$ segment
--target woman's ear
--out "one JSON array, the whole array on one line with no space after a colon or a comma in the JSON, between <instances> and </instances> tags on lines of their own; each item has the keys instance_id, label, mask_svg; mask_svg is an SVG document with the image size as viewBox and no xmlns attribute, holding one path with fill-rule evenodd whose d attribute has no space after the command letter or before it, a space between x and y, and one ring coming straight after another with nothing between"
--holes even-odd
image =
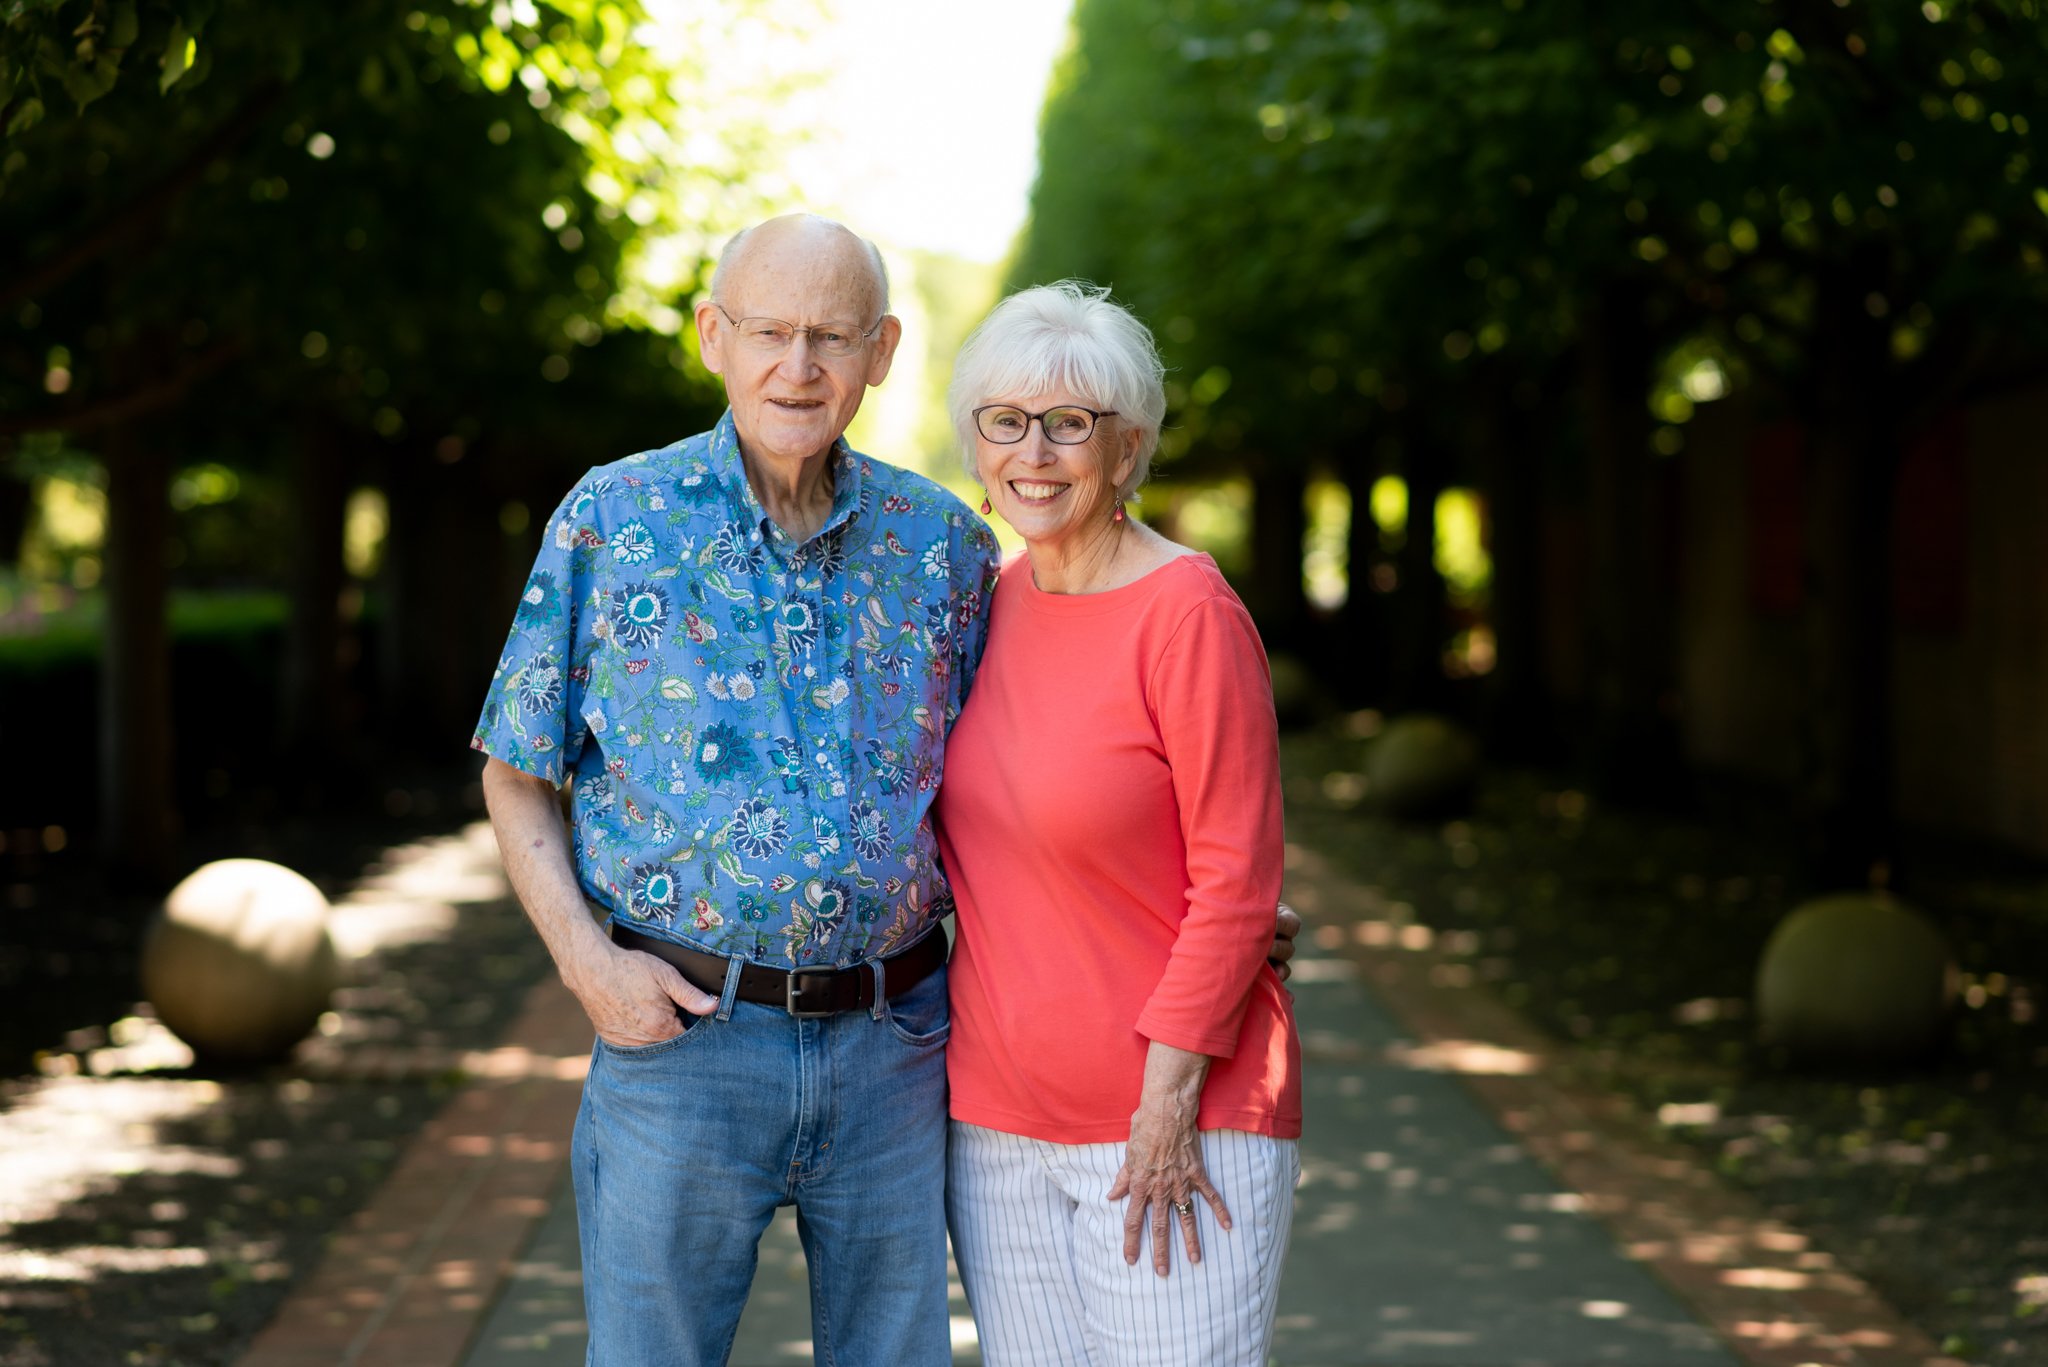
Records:
<instances>
[{"instance_id":1,"label":"woman's ear","mask_svg":"<svg viewBox=\"0 0 2048 1367\"><path fill-rule=\"evenodd\" d=\"M1138 453L1144 438L1143 432L1136 428L1127 426L1120 433L1122 449L1113 472L1113 484L1120 494L1137 469Z\"/></svg>"}]
</instances>

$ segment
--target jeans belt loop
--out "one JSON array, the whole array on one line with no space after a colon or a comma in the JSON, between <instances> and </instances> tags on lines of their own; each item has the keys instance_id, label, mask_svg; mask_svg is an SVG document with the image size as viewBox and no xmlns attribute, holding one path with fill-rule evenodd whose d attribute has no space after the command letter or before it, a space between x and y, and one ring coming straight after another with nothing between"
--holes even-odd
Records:
<instances>
[{"instance_id":1,"label":"jeans belt loop","mask_svg":"<svg viewBox=\"0 0 2048 1367\"><path fill-rule=\"evenodd\" d=\"M887 999L884 968L880 959L872 957L863 961L863 965L872 974L873 990L873 1001L871 1009L871 1019L878 1022L886 1019Z\"/></svg>"},{"instance_id":2,"label":"jeans belt loop","mask_svg":"<svg viewBox=\"0 0 2048 1367\"><path fill-rule=\"evenodd\" d=\"M738 956L734 956L728 960L728 965L715 1017L721 1022L729 1022L734 1005L745 960Z\"/></svg>"}]
</instances>

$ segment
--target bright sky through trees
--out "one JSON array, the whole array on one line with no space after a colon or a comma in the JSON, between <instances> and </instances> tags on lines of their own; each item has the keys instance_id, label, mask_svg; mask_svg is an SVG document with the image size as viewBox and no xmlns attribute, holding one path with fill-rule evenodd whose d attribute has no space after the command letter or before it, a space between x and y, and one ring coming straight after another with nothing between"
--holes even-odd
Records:
<instances>
[{"instance_id":1,"label":"bright sky through trees","mask_svg":"<svg viewBox=\"0 0 2048 1367\"><path fill-rule=\"evenodd\" d=\"M1036 161L1038 118L1051 65L1065 38L1071 0L1016 0L1000 5L941 0L797 0L773 5L771 24L747 31L734 51L698 55L721 89L772 105L760 111L765 122L786 134L777 149L782 165L759 168L764 178L786 181L788 202L832 213L891 248L934 250L992 263L1005 254L1025 215ZM686 24L691 0L655 0L649 7L673 30Z\"/></svg>"}]
</instances>

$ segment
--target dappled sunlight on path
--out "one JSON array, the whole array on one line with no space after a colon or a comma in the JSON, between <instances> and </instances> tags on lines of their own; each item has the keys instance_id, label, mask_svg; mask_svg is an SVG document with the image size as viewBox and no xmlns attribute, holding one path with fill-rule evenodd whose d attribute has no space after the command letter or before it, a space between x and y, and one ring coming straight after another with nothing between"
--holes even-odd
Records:
<instances>
[{"instance_id":1,"label":"dappled sunlight on path","mask_svg":"<svg viewBox=\"0 0 2048 1367\"><path fill-rule=\"evenodd\" d=\"M1581 1230L1622 1254L1660 1300L1675 1292L1744 1362L1882 1367L1959 1367L1828 1256L1711 1175L1617 1097L1574 1084L1565 1050L1478 987L1425 927L1406 925L1391 935L1375 927L1381 896L1345 878L1315 851L1295 844L1288 851L1288 895L1304 913L1314 945L1343 955L1387 1012L1387 1030L1413 1032L1414 1040L1374 1040L1381 1060L1512 1059L1512 1067L1458 1067L1460 1093L1492 1115L1498 1138L1488 1150L1508 1165L1534 1166L1548 1192L1520 1191L1510 1204L1521 1216L1464 1245L1478 1260L1441 1270L1468 1283L1490 1284L1502 1269L1495 1259L1505 1250L1508 1273L1536 1272L1564 1232ZM1438 1182L1448 1167L1468 1203L1499 1210L1503 1183L1469 1155L1456 1156L1460 1124L1455 1104L1395 1130L1396 1138L1434 1151ZM1372 1097L1407 1116L1421 1114L1414 1080L1382 1073L1375 1088L1338 1089L1349 1127L1371 1126ZM1641 1300L1575 1283L1578 1313L1586 1319L1646 1327ZM1498 1359L1481 1355L1475 1338L1441 1361L1577 1361L1544 1353L1525 1338L1521 1355ZM1412 1256L1429 1259L1457 1242L1454 1228L1438 1223L1420 1232ZM1400 1175L1403 1150L1364 1155L1365 1170ZM1501 1324L1475 1295L1463 1302L1474 1324ZM1546 1226L1529 1217L1537 1213L1572 1213L1579 1226ZM1306 984L1297 993L1306 1033L1317 1006ZM1342 970L1321 969L1303 979L1342 979ZM1610 1360L1656 1362L1638 1349ZM1526 1301L1505 1318L1531 1312ZM1570 1309L1566 1296L1552 1310Z\"/></svg>"},{"instance_id":2,"label":"dappled sunlight on path","mask_svg":"<svg viewBox=\"0 0 2048 1367\"><path fill-rule=\"evenodd\" d=\"M73 1031L64 1048L39 1055L39 1074L0 1085L0 1360L23 1367L119 1360L139 1365L209 1359L275 1314L285 1285L303 1278L337 1220L383 1180L398 1152L465 1079L472 1094L555 1087L573 1097L584 1068L586 1035L557 1050L497 1042L506 1005L494 984L536 976L536 954L508 894L488 827L479 822L462 831L392 846L335 902L331 928L346 965L343 985L316 1033L285 1066L243 1073L195 1071L191 1049L151 1017L146 1003L108 1027ZM550 1116L546 1139L523 1143L502 1127L449 1135L449 1156L459 1160L489 1148L501 1164L539 1169L541 1194L559 1168L563 1145ZM493 1289L499 1269L479 1264L472 1280ZM528 1219L547 1209L535 1194Z\"/></svg>"},{"instance_id":3,"label":"dappled sunlight on path","mask_svg":"<svg viewBox=\"0 0 2048 1367\"><path fill-rule=\"evenodd\" d=\"M1618 1252L1576 1192L1557 1189L1548 1175L1476 1104L1460 1079L1478 1076L1527 1076L1545 1066L1542 1054L1478 1031L1424 1037L1386 1011L1365 988L1368 967L1351 958L1321 957L1322 935L1293 979L1306 1059L1304 1172L1282 1298L1276 1354L1281 1362L1427 1364L1461 1367L1525 1363L1733 1364L1735 1360L1677 1299ZM1315 928L1327 924L1334 907L1357 904L1323 869L1305 867L1293 851L1287 893ZM1349 1041L1349 1050L1331 1050L1325 1041Z\"/></svg>"},{"instance_id":4,"label":"dappled sunlight on path","mask_svg":"<svg viewBox=\"0 0 2048 1367\"><path fill-rule=\"evenodd\" d=\"M225 1305L275 1306L278 1285L295 1284L243 1359L245 1367L389 1361L420 1367L570 1367L584 1352L574 1214L565 1179L567 1143L591 1033L575 1001L535 959L480 960L483 978L515 985L524 1006L483 1038L410 1004L410 995L463 958L461 935L528 936L505 890L487 828L397 848L337 903L337 930L356 969L329 1017L287 1070L243 1078L191 1077L169 1034L141 1015L9 1092L0 1114L0 1309L48 1317L119 1285L148 1286L230 1287ZM1611 1096L1579 1089L1567 1053L1477 986L1463 947L1403 916L1306 847L1289 847L1287 891L1310 925L1293 981L1306 1061L1302 1184L1278 1319L1277 1361L1415 1367L1731 1367L1735 1364L1932 1367L1943 1362L1928 1343L1799 1232L1766 1218ZM376 1114L387 1130L407 1119L377 1111L387 1097L426 1098L453 1087L446 1106L420 1111L369 1203L342 1223L316 1260L307 1238L216 1215L239 1207L301 1210L312 1197L286 1180L313 1124L335 1146ZM734 1360L763 1363L808 1360L807 1272L789 1212L771 1226ZM978 1361L971 1318L956 1282L951 1288L956 1361ZM411 951L444 955L406 978L389 968ZM109 1231L107 1212L148 1212Z\"/></svg>"}]
</instances>

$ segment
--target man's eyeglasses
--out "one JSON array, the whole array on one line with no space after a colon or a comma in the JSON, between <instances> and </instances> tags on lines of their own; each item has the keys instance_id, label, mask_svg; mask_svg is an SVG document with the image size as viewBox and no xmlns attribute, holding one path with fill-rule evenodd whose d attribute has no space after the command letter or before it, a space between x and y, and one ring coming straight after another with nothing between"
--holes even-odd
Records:
<instances>
[{"instance_id":1,"label":"man's eyeglasses","mask_svg":"<svg viewBox=\"0 0 2048 1367\"><path fill-rule=\"evenodd\" d=\"M1055 407L1042 413L1029 413L1017 407L1005 405L988 405L973 410L978 430L983 438L995 444L1014 444L1023 440L1033 419L1039 422L1047 440L1055 444L1072 445L1084 443L1091 437L1099 419L1116 415L1115 411L1099 411L1072 405Z\"/></svg>"},{"instance_id":2,"label":"man's eyeglasses","mask_svg":"<svg viewBox=\"0 0 2048 1367\"><path fill-rule=\"evenodd\" d=\"M755 317L735 318L720 304L718 309L734 327L742 344L752 351L771 354L786 351L799 333L807 334L812 348L823 355L841 359L856 354L882 324L882 318L872 327L864 330L851 323L828 322L800 328L778 319Z\"/></svg>"}]
</instances>

